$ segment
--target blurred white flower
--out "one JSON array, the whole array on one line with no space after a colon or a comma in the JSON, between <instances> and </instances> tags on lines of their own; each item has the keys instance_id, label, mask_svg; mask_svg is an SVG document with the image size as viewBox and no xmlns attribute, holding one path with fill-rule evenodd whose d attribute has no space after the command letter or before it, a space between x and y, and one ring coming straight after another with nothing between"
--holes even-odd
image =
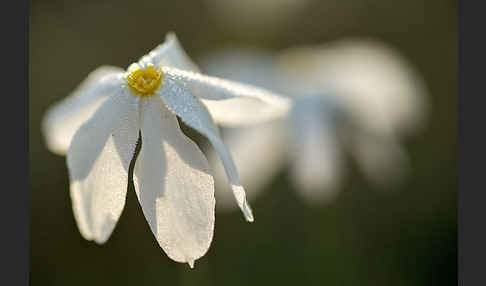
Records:
<instances>
[{"instance_id":1,"label":"blurred white flower","mask_svg":"<svg viewBox=\"0 0 486 286\"><path fill-rule=\"evenodd\" d=\"M142 147L135 163L134 174L135 190L145 216L159 244L171 259L180 262L187 262L192 267L195 260L204 255L208 249L213 237L215 200L213 179L206 159L196 144L183 134L176 119L177 115L188 125L208 138L223 164L235 198L247 221L253 221L253 216L231 156L223 142L207 108L201 103L200 99L207 102L228 100L236 104L240 102L266 107L261 109L263 113L239 114L242 121L246 115L252 123L261 116L267 119L275 102L275 110L288 108L288 102L271 93L261 89L199 74L196 67L186 54L173 34L169 34L165 42L133 64L125 71L120 68L103 66L97 69L69 96L48 110L42 123L43 131L48 148L58 154L66 154L70 180L70 192L76 221L83 237L101 244L108 239L116 224L124 207L128 181L128 172L140 131Z\"/></svg>"},{"instance_id":2,"label":"blurred white flower","mask_svg":"<svg viewBox=\"0 0 486 286\"><path fill-rule=\"evenodd\" d=\"M385 187L401 179L408 167L408 157L399 143L399 138L417 129L423 121L426 111L425 99L426 93L423 81L403 58L390 48L380 43L369 40L342 40L324 46L304 47L289 49L278 54L251 49L229 50L207 56L201 62L202 69L209 74L257 85L290 95L294 102L292 110L287 115L253 127L226 128L223 135L237 165L249 199L253 200L288 161L291 173L301 195L310 203L333 199L345 172L343 149L349 150L371 183ZM221 175L221 167L214 159L214 154L208 154L208 160L215 170L216 192L219 207L229 209L233 206L228 203L228 196L220 191L225 180ZM221 120L221 124L236 127L234 123Z\"/></svg>"}]
</instances>

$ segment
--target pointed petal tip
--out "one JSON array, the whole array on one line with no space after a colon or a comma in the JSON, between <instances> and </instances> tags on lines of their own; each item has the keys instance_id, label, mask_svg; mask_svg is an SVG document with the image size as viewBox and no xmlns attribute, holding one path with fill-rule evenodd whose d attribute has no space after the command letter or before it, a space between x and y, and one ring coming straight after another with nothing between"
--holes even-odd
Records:
<instances>
[{"instance_id":1,"label":"pointed petal tip","mask_svg":"<svg viewBox=\"0 0 486 286\"><path fill-rule=\"evenodd\" d=\"M104 241L100 239L96 239L98 238L91 240L94 241L96 244L101 245L105 243L107 241Z\"/></svg>"},{"instance_id":2,"label":"pointed petal tip","mask_svg":"<svg viewBox=\"0 0 486 286\"><path fill-rule=\"evenodd\" d=\"M252 223L254 222L254 218L252 214L249 215L251 216L246 216L245 214L245 218L247 222Z\"/></svg>"},{"instance_id":3,"label":"pointed petal tip","mask_svg":"<svg viewBox=\"0 0 486 286\"><path fill-rule=\"evenodd\" d=\"M94 234L92 238L88 240L94 241L96 244L101 245L105 244L109 239L111 235L111 232L107 232L109 233L101 234Z\"/></svg>"},{"instance_id":4,"label":"pointed petal tip","mask_svg":"<svg viewBox=\"0 0 486 286\"><path fill-rule=\"evenodd\" d=\"M244 188L240 185L230 185L238 205L243 213L245 217L246 221L251 222L255 221L254 220L252 210L247 200L246 201L246 196Z\"/></svg>"},{"instance_id":5,"label":"pointed petal tip","mask_svg":"<svg viewBox=\"0 0 486 286\"><path fill-rule=\"evenodd\" d=\"M188 263L190 268L193 269L194 267L195 260L188 260L188 262L186 263Z\"/></svg>"},{"instance_id":6,"label":"pointed petal tip","mask_svg":"<svg viewBox=\"0 0 486 286\"><path fill-rule=\"evenodd\" d=\"M254 222L254 218L252 210L246 199L246 197L243 203L243 208L242 208L246 221L251 223Z\"/></svg>"}]
</instances>

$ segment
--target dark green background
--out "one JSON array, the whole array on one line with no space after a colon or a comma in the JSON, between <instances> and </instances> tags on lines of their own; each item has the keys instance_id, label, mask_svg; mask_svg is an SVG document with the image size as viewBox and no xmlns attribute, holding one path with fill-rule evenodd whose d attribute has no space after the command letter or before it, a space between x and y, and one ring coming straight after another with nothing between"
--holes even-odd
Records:
<instances>
[{"instance_id":1,"label":"dark green background","mask_svg":"<svg viewBox=\"0 0 486 286\"><path fill-rule=\"evenodd\" d=\"M29 135L31 200L30 205L30 277L32 285L341 285L456 285L457 227L457 1L399 0L313 1L294 18L288 18L280 24L281 29L267 29L265 24L234 31L214 18L207 5L200 1L124 1L32 1L30 9L30 124ZM130 183L126 207L111 238L103 247L84 240L80 235L74 222L68 190L68 176L64 158L50 153L43 143L40 131L40 120L47 107L70 92L90 71L105 63L125 67L162 42L167 31L175 31L187 52L195 58L227 44L242 44L278 50L295 45L321 43L348 36L370 36L387 42L404 54L424 77L430 92L431 111L424 132L404 141L410 156L413 169L407 181L397 191L385 192L373 189L353 165L337 200L330 204L311 208L298 198L284 170L253 206L257 222L248 225L239 212L217 214L214 239L208 253L196 263L195 270L170 260L159 247L148 227Z\"/></svg>"}]
</instances>

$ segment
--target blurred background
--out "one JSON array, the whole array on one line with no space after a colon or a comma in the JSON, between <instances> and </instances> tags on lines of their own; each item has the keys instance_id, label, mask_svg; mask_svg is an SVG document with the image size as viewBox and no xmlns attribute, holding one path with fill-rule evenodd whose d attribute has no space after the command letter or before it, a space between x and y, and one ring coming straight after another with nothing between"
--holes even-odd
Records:
<instances>
[{"instance_id":1,"label":"blurred background","mask_svg":"<svg viewBox=\"0 0 486 286\"><path fill-rule=\"evenodd\" d=\"M48 1L32 0L30 10L30 84L29 117L30 187L30 285L296 285L457 285L457 1L441 0L419 1L356 0L352 1L316 0L264 0L234 1L212 0L172 1ZM68 175L64 157L49 152L44 145L39 123L48 106L70 93L90 71L103 64L126 67L163 41L168 31L174 31L187 52L196 62L207 54L228 46L253 47L277 52L298 45L317 45L349 37L366 37L381 41L399 51L422 77L427 87L429 108L425 124L418 134L401 141L408 154L411 168L405 180L388 192L378 191L365 178L353 161L347 162L347 175L336 198L331 202L311 206L299 198L286 168L282 168L252 204L256 220L253 224L246 223L238 210L217 212L214 239L207 254L197 261L194 269L169 259L158 245L145 220L130 181L125 209L110 239L102 246L82 239L74 220L68 190ZM189 135L202 144L199 136L189 131Z\"/></svg>"}]
</instances>

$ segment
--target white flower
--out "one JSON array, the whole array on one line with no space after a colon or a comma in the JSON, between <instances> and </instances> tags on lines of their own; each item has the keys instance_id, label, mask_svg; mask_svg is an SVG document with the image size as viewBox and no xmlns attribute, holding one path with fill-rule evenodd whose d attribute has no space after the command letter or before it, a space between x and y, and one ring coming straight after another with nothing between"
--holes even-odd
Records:
<instances>
[{"instance_id":1,"label":"white flower","mask_svg":"<svg viewBox=\"0 0 486 286\"><path fill-rule=\"evenodd\" d=\"M328 200L334 197L346 170L343 149L347 148L354 157L366 176L372 183L385 187L401 179L408 167L408 157L399 143L400 137L418 129L424 118L426 108L424 98L426 94L423 82L402 58L395 51L380 43L360 40L343 40L320 47L302 47L290 49L278 54L256 50L228 50L205 57L200 66L210 74L254 84L292 96L294 104L290 113L271 122L253 127L225 129L225 141L232 153L248 192L249 199L253 200L265 186L279 171L283 165L288 163L300 194L310 203ZM210 153L209 162L215 168L216 196L220 207L228 208L228 196L219 191L219 186L225 179L221 177L221 168ZM239 124L220 118L219 123L234 127Z\"/></svg>"},{"instance_id":2,"label":"white flower","mask_svg":"<svg viewBox=\"0 0 486 286\"><path fill-rule=\"evenodd\" d=\"M97 69L68 97L48 110L42 124L47 147L57 154L66 154L70 180L70 191L74 214L80 231L84 238L103 243L109 238L124 207L128 181L128 172L140 131L142 147L135 163L134 178L135 190L145 216L159 244L171 259L180 262L187 262L192 267L195 260L204 255L209 247L213 236L215 199L213 178L206 159L196 144L181 132L176 115L188 125L207 137L222 161L234 195L247 221L253 221L253 216L231 156L223 142L208 110L199 100L229 102L226 106L231 115L231 104L237 107L240 103L261 106L260 110L250 114L239 114L242 121L246 115L253 122L282 112L288 108L288 102L271 93L261 89L199 74L196 67L185 53L173 34L169 34L166 41L125 71L120 68L103 66ZM215 112L221 113L215 105Z\"/></svg>"}]
</instances>

